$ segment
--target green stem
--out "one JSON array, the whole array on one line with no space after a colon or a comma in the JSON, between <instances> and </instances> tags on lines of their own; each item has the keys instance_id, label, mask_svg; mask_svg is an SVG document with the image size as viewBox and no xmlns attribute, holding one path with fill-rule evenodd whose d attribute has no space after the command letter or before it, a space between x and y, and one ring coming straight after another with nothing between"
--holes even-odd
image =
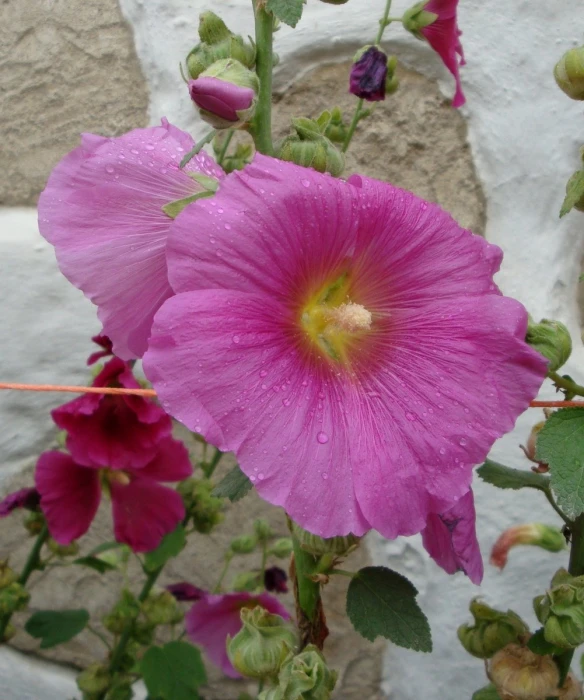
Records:
<instances>
[{"instance_id":1,"label":"green stem","mask_svg":"<svg viewBox=\"0 0 584 700\"><path fill-rule=\"evenodd\" d=\"M267 541L263 539L262 544L262 548L261 571L261 585L264 586L264 577L266 568L267 558Z\"/></svg>"},{"instance_id":2,"label":"green stem","mask_svg":"<svg viewBox=\"0 0 584 700\"><path fill-rule=\"evenodd\" d=\"M106 647L110 652L112 648L106 637L100 632L92 626L88 624L86 627L87 630L102 641L102 642Z\"/></svg>"},{"instance_id":3,"label":"green stem","mask_svg":"<svg viewBox=\"0 0 584 700\"><path fill-rule=\"evenodd\" d=\"M361 116L362 107L364 103L364 99L360 98L358 102L355 110L344 142L341 149L344 154L348 149Z\"/></svg>"},{"instance_id":4,"label":"green stem","mask_svg":"<svg viewBox=\"0 0 584 700\"><path fill-rule=\"evenodd\" d=\"M357 572L350 572L345 570L339 569L333 569L329 571L329 574L333 574L332 575L336 574L351 578L352 579L356 577L357 576Z\"/></svg>"},{"instance_id":5,"label":"green stem","mask_svg":"<svg viewBox=\"0 0 584 700\"><path fill-rule=\"evenodd\" d=\"M389 16L392 4L392 0L386 0L386 4L383 16L379 23L380 26L375 39L375 45L379 45L382 39L385 29L389 24L393 20L390 20Z\"/></svg>"},{"instance_id":6,"label":"green stem","mask_svg":"<svg viewBox=\"0 0 584 700\"><path fill-rule=\"evenodd\" d=\"M561 376L556 372L549 372L548 376L554 383L558 388L566 390L572 394L580 396L584 396L584 387L576 383L571 380Z\"/></svg>"},{"instance_id":7,"label":"green stem","mask_svg":"<svg viewBox=\"0 0 584 700\"><path fill-rule=\"evenodd\" d=\"M256 72L260 82L260 86L254 119L250 130L258 151L267 155L273 155L273 149L271 129L272 85L273 57L273 16L254 0L256 53Z\"/></svg>"},{"instance_id":8,"label":"green stem","mask_svg":"<svg viewBox=\"0 0 584 700\"><path fill-rule=\"evenodd\" d=\"M215 453L211 461L204 470L206 478L210 478L215 470L224 453L216 448Z\"/></svg>"},{"instance_id":9,"label":"green stem","mask_svg":"<svg viewBox=\"0 0 584 700\"><path fill-rule=\"evenodd\" d=\"M234 134L234 129L230 129L226 137L223 145L217 159L217 164L222 165L224 159Z\"/></svg>"},{"instance_id":10,"label":"green stem","mask_svg":"<svg viewBox=\"0 0 584 700\"><path fill-rule=\"evenodd\" d=\"M221 586L230 566L233 555L228 552L225 557L225 563L220 575L219 579L213 590L214 594L220 592Z\"/></svg>"},{"instance_id":11,"label":"green stem","mask_svg":"<svg viewBox=\"0 0 584 700\"><path fill-rule=\"evenodd\" d=\"M561 510L558 506L556 502L550 489L548 488L543 491L548 501L554 510L560 517L565 523L571 526L572 522Z\"/></svg>"},{"instance_id":12,"label":"green stem","mask_svg":"<svg viewBox=\"0 0 584 700\"><path fill-rule=\"evenodd\" d=\"M180 168L184 168L188 162L202 150L205 145L211 142L215 135L214 129L201 139L195 146L195 147L184 156L179 165Z\"/></svg>"},{"instance_id":13,"label":"green stem","mask_svg":"<svg viewBox=\"0 0 584 700\"><path fill-rule=\"evenodd\" d=\"M18 581L18 583L24 587L33 571L40 567L40 553L42 548L49 536L48 528L46 522L38 535L26 561ZM13 613L8 613L0 617L0 644L2 641Z\"/></svg>"},{"instance_id":14,"label":"green stem","mask_svg":"<svg viewBox=\"0 0 584 700\"><path fill-rule=\"evenodd\" d=\"M318 558L302 549L298 538L292 533L295 570L296 574L298 593L297 602L301 609L310 621L313 621L320 596L320 584L311 580L309 577L314 573L318 563Z\"/></svg>"}]
</instances>

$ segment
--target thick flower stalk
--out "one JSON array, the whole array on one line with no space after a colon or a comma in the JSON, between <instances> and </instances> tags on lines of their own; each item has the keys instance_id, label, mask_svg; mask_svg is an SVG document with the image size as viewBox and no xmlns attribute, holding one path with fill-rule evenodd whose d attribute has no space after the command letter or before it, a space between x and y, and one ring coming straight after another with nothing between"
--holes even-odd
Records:
<instances>
[{"instance_id":1,"label":"thick flower stalk","mask_svg":"<svg viewBox=\"0 0 584 700\"><path fill-rule=\"evenodd\" d=\"M509 430L537 392L546 374L546 360L524 342L528 315L519 302L502 296L491 278L501 262L501 250L465 230L438 207L385 183L353 175L347 182L259 155L251 166L226 178L215 198L194 203L175 220L168 242L169 277L177 295L166 302L156 316L144 367L168 412L224 451L233 451L262 498L285 508L295 522L319 536L360 535L373 528L390 538L422 531L432 513L446 513L469 489L473 466L483 461L495 440Z\"/></svg>"}]
</instances>

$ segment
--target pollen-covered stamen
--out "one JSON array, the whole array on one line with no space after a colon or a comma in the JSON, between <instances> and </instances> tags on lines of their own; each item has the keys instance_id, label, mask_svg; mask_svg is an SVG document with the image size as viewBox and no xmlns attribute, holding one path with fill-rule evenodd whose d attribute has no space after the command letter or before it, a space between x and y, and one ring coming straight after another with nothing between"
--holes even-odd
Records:
<instances>
[{"instance_id":1,"label":"pollen-covered stamen","mask_svg":"<svg viewBox=\"0 0 584 700\"><path fill-rule=\"evenodd\" d=\"M339 331L352 334L362 331L366 331L371 328L372 318L372 314L362 305L350 302L344 303L339 306L326 309L323 315L326 321L326 326L324 330L325 335Z\"/></svg>"}]
</instances>

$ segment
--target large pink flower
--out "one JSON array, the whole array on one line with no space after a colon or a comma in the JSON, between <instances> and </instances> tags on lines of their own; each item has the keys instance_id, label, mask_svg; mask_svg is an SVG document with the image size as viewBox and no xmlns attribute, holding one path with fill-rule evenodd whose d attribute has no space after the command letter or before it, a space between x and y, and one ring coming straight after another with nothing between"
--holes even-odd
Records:
<instances>
[{"instance_id":1,"label":"large pink flower","mask_svg":"<svg viewBox=\"0 0 584 700\"><path fill-rule=\"evenodd\" d=\"M216 197L193 204L176 219L169 238L169 276L177 295L166 302L156 316L144 367L166 409L187 426L237 457L241 468L265 500L283 507L299 525L322 537L363 533L373 527L388 538L420 532L431 513L443 513L469 490L473 466L483 461L494 441L509 430L537 392L546 374L546 360L524 342L528 317L521 303L501 295L492 278L502 259L501 250L462 228L441 209L389 184L354 176L348 182L258 155L252 165L227 177Z\"/></svg>"},{"instance_id":2,"label":"large pink flower","mask_svg":"<svg viewBox=\"0 0 584 700\"><path fill-rule=\"evenodd\" d=\"M459 65L464 65L464 55L460 37L462 33L458 28L457 19L457 12L458 0L430 0L424 7L425 11L438 15L437 19L431 24L421 29L420 32L440 57L446 67L454 76L456 83L456 91L452 103L452 107L460 107L466 102L462 89L459 71Z\"/></svg>"},{"instance_id":3,"label":"large pink flower","mask_svg":"<svg viewBox=\"0 0 584 700\"><path fill-rule=\"evenodd\" d=\"M46 518L51 536L59 543L65 545L85 534L93 521L100 502L103 483L111 495L115 537L117 541L127 544L136 552L150 551L159 545L163 537L174 529L184 517L184 507L180 494L158 482L173 482L188 478L192 472L187 450L179 441L169 438L159 444L157 454L148 464L138 469L117 470L107 469L100 470L78 464L70 455L57 451L44 452L38 460L35 475L36 487L41 496L41 508Z\"/></svg>"},{"instance_id":4,"label":"large pink flower","mask_svg":"<svg viewBox=\"0 0 584 700\"><path fill-rule=\"evenodd\" d=\"M203 647L212 663L221 668L224 674L235 679L242 676L234 669L228 657L226 649L226 642L227 636L233 637L238 633L242 625L240 614L241 608L253 608L259 605L271 613L279 615L285 619L289 619L290 615L280 602L270 595L265 593L258 595L243 592L218 595L207 595L195 603L186 616L185 625L188 636L194 643Z\"/></svg>"},{"instance_id":5,"label":"large pink flower","mask_svg":"<svg viewBox=\"0 0 584 700\"><path fill-rule=\"evenodd\" d=\"M54 245L59 265L65 276L98 306L98 315L104 326L103 333L112 338L115 354L124 359L140 358L145 350L153 316L164 300L172 295L166 272L165 244L172 219L161 210L166 204L201 192L204 188L188 174L199 173L216 178L222 177L223 171L203 152L194 157L182 171L179 167L180 160L195 146L192 137L162 119L162 126L135 130L114 139L88 134L82 135L82 145L63 158L53 171L38 203L40 233Z\"/></svg>"},{"instance_id":6,"label":"large pink flower","mask_svg":"<svg viewBox=\"0 0 584 700\"><path fill-rule=\"evenodd\" d=\"M476 518L473 493L470 491L445 513L430 515L425 528L422 532L423 544L430 555L447 573L452 574L462 570L476 585L481 583L484 571L482 558L476 535L475 522Z\"/></svg>"},{"instance_id":7,"label":"large pink flower","mask_svg":"<svg viewBox=\"0 0 584 700\"><path fill-rule=\"evenodd\" d=\"M156 456L159 443L170 436L172 429L171 418L152 400L136 396L85 394L52 411L52 416L57 426L67 432L66 446L78 464L96 467L110 467L114 469L137 468L144 466ZM93 386L102 387L109 386L131 388L140 388L129 366L119 358L113 357L93 382Z\"/></svg>"}]
</instances>

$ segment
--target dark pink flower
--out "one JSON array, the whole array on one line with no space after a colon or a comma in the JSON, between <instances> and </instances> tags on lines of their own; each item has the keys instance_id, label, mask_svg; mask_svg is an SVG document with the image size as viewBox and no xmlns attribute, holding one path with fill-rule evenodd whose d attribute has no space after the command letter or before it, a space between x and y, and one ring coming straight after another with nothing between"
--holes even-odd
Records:
<instances>
[{"instance_id":1,"label":"dark pink flower","mask_svg":"<svg viewBox=\"0 0 584 700\"><path fill-rule=\"evenodd\" d=\"M387 71L387 55L374 46L370 46L353 65L350 74L350 86L349 91L358 97L370 101L381 101L385 99Z\"/></svg>"},{"instance_id":2,"label":"dark pink flower","mask_svg":"<svg viewBox=\"0 0 584 700\"><path fill-rule=\"evenodd\" d=\"M521 303L501 295L492 279L502 260L502 250L462 228L442 209L388 184L353 175L348 181L259 155L251 165L227 177L215 198L197 202L176 218L168 242L169 276L177 295L165 303L156 316L144 368L169 413L224 451L234 451L241 468L265 500L283 507L300 526L320 536L361 535L373 527L389 539L422 531L431 513L444 513L469 490L473 466L483 461L495 440L513 427L517 416L527 408L546 376L547 360L525 343L527 314Z\"/></svg>"},{"instance_id":3,"label":"dark pink flower","mask_svg":"<svg viewBox=\"0 0 584 700\"><path fill-rule=\"evenodd\" d=\"M426 12L434 13L439 17L431 24L420 29L420 32L440 57L448 70L452 73L456 82L456 91L452 103L452 107L460 107L466 102L462 89L459 72L459 65L464 65L464 55L460 37L462 33L458 28L457 19L457 12L458 0L430 0L423 8Z\"/></svg>"},{"instance_id":4,"label":"dark pink flower","mask_svg":"<svg viewBox=\"0 0 584 700\"><path fill-rule=\"evenodd\" d=\"M207 595L206 591L195 586L187 582L181 582L179 583L173 584L166 586L166 589L174 596L176 600L183 602L186 601L197 601Z\"/></svg>"},{"instance_id":5,"label":"dark pink flower","mask_svg":"<svg viewBox=\"0 0 584 700\"><path fill-rule=\"evenodd\" d=\"M229 122L237 122L241 119L238 112L242 112L250 108L255 98L255 93L253 89L237 85L231 82L214 77L201 77L197 79L189 81L189 93L191 98L200 109Z\"/></svg>"},{"instance_id":6,"label":"dark pink flower","mask_svg":"<svg viewBox=\"0 0 584 700\"><path fill-rule=\"evenodd\" d=\"M267 591L280 593L284 593L288 592L287 577L285 571L278 567L274 566L265 570L264 575L264 585Z\"/></svg>"},{"instance_id":7,"label":"dark pink flower","mask_svg":"<svg viewBox=\"0 0 584 700\"><path fill-rule=\"evenodd\" d=\"M37 510L40 502L40 496L36 488L23 488L7 495L0 503L0 518L7 516L16 509Z\"/></svg>"},{"instance_id":8,"label":"dark pink flower","mask_svg":"<svg viewBox=\"0 0 584 700\"><path fill-rule=\"evenodd\" d=\"M226 676L233 678L239 678L240 674L234 669L228 657L226 649L226 642L227 636L234 637L242 626L240 612L242 608L253 608L259 605L269 612L279 615L285 619L289 619L290 615L277 599L266 593L258 595L243 592L218 595L208 595L195 603L185 617L185 625L187 633L192 642L204 648L210 661L221 669Z\"/></svg>"},{"instance_id":9,"label":"dark pink flower","mask_svg":"<svg viewBox=\"0 0 584 700\"><path fill-rule=\"evenodd\" d=\"M78 464L70 455L57 451L45 452L38 460L35 475L36 486L41 496L41 508L46 518L51 536L60 544L67 545L87 532L96 514L101 498L102 486L106 487L111 496L115 539L126 544L136 552L150 551L158 546L165 535L174 530L184 517L184 506L180 495L174 490L164 486L159 482L174 482L190 477L192 469L186 448L179 441L169 438L159 444L156 456L146 465L138 469L97 469Z\"/></svg>"},{"instance_id":10,"label":"dark pink flower","mask_svg":"<svg viewBox=\"0 0 584 700\"><path fill-rule=\"evenodd\" d=\"M137 396L85 394L52 411L52 417L58 427L67 432L66 445L77 464L95 467L110 467L114 469L139 468L150 462L157 453L160 442L170 436L172 428L171 418L152 400ZM128 388L140 388L139 384L133 375L130 366L115 356L105 366L92 385L97 387L116 386Z\"/></svg>"},{"instance_id":11,"label":"dark pink flower","mask_svg":"<svg viewBox=\"0 0 584 700\"><path fill-rule=\"evenodd\" d=\"M91 354L87 361L88 366L94 364L101 359L109 356L113 354L113 348L111 340L108 336L100 334L92 337L92 341L101 347L103 349Z\"/></svg>"},{"instance_id":12,"label":"dark pink flower","mask_svg":"<svg viewBox=\"0 0 584 700\"><path fill-rule=\"evenodd\" d=\"M203 150L181 170L178 163L195 144L190 136L163 120L161 126L135 130L114 139L88 134L82 135L82 145L64 157L52 172L38 203L40 232L54 247L62 273L97 306L104 333L112 339L115 354L124 359L140 357L145 350L154 313L172 293L167 277L165 253L166 240L172 219L162 211L163 206L203 191L204 187L189 175L198 173L219 179L224 173Z\"/></svg>"},{"instance_id":13,"label":"dark pink flower","mask_svg":"<svg viewBox=\"0 0 584 700\"><path fill-rule=\"evenodd\" d=\"M467 492L453 507L441 514L433 514L429 516L426 527L422 532L423 544L430 555L447 573L452 574L462 570L476 585L481 583L484 571L482 558L476 535L475 523L476 517L472 490Z\"/></svg>"}]
</instances>

